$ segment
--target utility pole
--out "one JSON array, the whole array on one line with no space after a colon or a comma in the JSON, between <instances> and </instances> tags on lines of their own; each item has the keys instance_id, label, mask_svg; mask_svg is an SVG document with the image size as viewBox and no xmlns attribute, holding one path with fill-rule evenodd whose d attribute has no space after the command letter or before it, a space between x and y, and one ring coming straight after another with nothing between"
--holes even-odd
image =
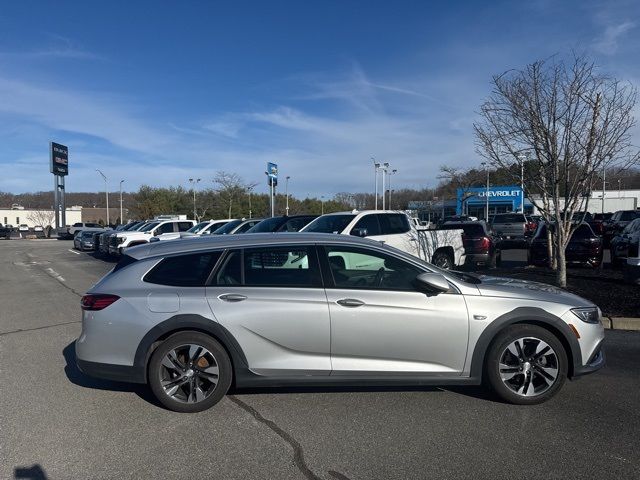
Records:
<instances>
[{"instance_id":1,"label":"utility pole","mask_svg":"<svg viewBox=\"0 0 640 480\"><path fill-rule=\"evenodd\" d=\"M190 178L187 180L190 182L192 191L193 199L193 219L197 221L196 210L196 193L195 189L196 185L202 180L199 178L196 179Z\"/></svg>"},{"instance_id":2,"label":"utility pole","mask_svg":"<svg viewBox=\"0 0 640 480\"><path fill-rule=\"evenodd\" d=\"M253 186L249 186L248 188L249 200L249 219L253 218L252 217L252 208L251 199Z\"/></svg>"},{"instance_id":3,"label":"utility pole","mask_svg":"<svg viewBox=\"0 0 640 480\"><path fill-rule=\"evenodd\" d=\"M385 179L386 175L388 171L389 164L390 163L387 162L383 163L383 167L379 167L382 171L382 209L385 210L386 208L386 204L385 200L386 200Z\"/></svg>"},{"instance_id":4,"label":"utility pole","mask_svg":"<svg viewBox=\"0 0 640 480\"><path fill-rule=\"evenodd\" d=\"M324 200L325 196L323 194L321 197L321 215L324 215Z\"/></svg>"},{"instance_id":5,"label":"utility pole","mask_svg":"<svg viewBox=\"0 0 640 480\"><path fill-rule=\"evenodd\" d=\"M392 192L391 185L391 175L393 175L397 173L399 171L396 169L392 169L388 174L388 180L389 200L389 207L390 211L392 208L391 196Z\"/></svg>"},{"instance_id":6,"label":"utility pole","mask_svg":"<svg viewBox=\"0 0 640 480\"><path fill-rule=\"evenodd\" d=\"M603 164L603 185L602 196L601 207L602 211L601 213L605 214L605 205L606 185L606 162L604 166Z\"/></svg>"},{"instance_id":7,"label":"utility pole","mask_svg":"<svg viewBox=\"0 0 640 480\"><path fill-rule=\"evenodd\" d=\"M122 189L122 185L125 180L123 178L120 182L120 224L124 225L123 212L123 204Z\"/></svg>"},{"instance_id":8,"label":"utility pole","mask_svg":"<svg viewBox=\"0 0 640 480\"><path fill-rule=\"evenodd\" d=\"M489 167L487 163L483 162L480 164L486 168L487 178L485 196L486 203L485 210L485 220L488 225L489 209L489 190L490 186L489 171Z\"/></svg>"},{"instance_id":9,"label":"utility pole","mask_svg":"<svg viewBox=\"0 0 640 480\"><path fill-rule=\"evenodd\" d=\"M289 205L288 188L288 184L290 177L291 176L286 176L285 181L285 187L286 207L286 216L289 216Z\"/></svg>"},{"instance_id":10,"label":"utility pole","mask_svg":"<svg viewBox=\"0 0 640 480\"><path fill-rule=\"evenodd\" d=\"M110 223L109 216L109 197L108 192L107 177L98 169L95 170L103 177L105 184L106 205L106 223L107 227Z\"/></svg>"},{"instance_id":11,"label":"utility pole","mask_svg":"<svg viewBox=\"0 0 640 480\"><path fill-rule=\"evenodd\" d=\"M376 162L374 157L371 157L374 167L374 181L375 189L374 187L375 195L375 210L378 210L378 171L380 167L380 163Z\"/></svg>"}]
</instances>

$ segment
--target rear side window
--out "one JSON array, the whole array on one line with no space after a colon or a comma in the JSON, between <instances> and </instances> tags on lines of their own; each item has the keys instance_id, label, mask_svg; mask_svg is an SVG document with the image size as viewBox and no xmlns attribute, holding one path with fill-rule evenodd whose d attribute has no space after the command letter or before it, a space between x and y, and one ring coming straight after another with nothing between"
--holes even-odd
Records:
<instances>
[{"instance_id":1,"label":"rear side window","mask_svg":"<svg viewBox=\"0 0 640 480\"><path fill-rule=\"evenodd\" d=\"M174 231L173 227L173 223L166 223L161 225L155 230L155 234L157 235L165 233L173 232Z\"/></svg>"},{"instance_id":2,"label":"rear side window","mask_svg":"<svg viewBox=\"0 0 640 480\"><path fill-rule=\"evenodd\" d=\"M399 234L408 232L411 228L407 216L402 214L382 214L377 216L380 224L380 228L383 235L394 234Z\"/></svg>"},{"instance_id":3,"label":"rear side window","mask_svg":"<svg viewBox=\"0 0 640 480\"><path fill-rule=\"evenodd\" d=\"M260 223L258 221L254 221L252 222L248 222L243 225L242 225L233 233L237 234L244 233L258 223Z\"/></svg>"},{"instance_id":4,"label":"rear side window","mask_svg":"<svg viewBox=\"0 0 640 480\"><path fill-rule=\"evenodd\" d=\"M205 286L210 273L220 257L221 252L207 252L205 253L200 253L168 257L164 259L151 270L144 278L145 282L163 285L190 287Z\"/></svg>"},{"instance_id":5,"label":"rear side window","mask_svg":"<svg viewBox=\"0 0 640 480\"><path fill-rule=\"evenodd\" d=\"M181 231L186 231L192 228L193 226L194 225L190 222L178 222L178 231L183 232Z\"/></svg>"},{"instance_id":6,"label":"rear side window","mask_svg":"<svg viewBox=\"0 0 640 480\"><path fill-rule=\"evenodd\" d=\"M311 247L302 246L290 247L270 247L250 249L229 252L215 276L214 283L218 285L239 285L259 287L316 287L321 285L318 267L315 254Z\"/></svg>"}]
</instances>

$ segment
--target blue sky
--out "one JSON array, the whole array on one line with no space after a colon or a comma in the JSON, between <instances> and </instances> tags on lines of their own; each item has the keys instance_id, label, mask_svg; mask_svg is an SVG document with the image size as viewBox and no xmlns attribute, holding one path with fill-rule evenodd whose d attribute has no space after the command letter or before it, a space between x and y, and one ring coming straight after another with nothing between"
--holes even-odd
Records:
<instances>
[{"instance_id":1,"label":"blue sky","mask_svg":"<svg viewBox=\"0 0 640 480\"><path fill-rule=\"evenodd\" d=\"M216 170L233 171L267 189L263 174L267 160L278 163L281 175L291 175L290 192L298 196L373 190L371 155L398 168L393 187L435 186L440 165L465 166L477 165L472 127L480 104L490 91L490 76L554 54L567 54L574 50L592 55L605 72L640 85L640 2L636 1L349 1L317 1L63 2L3 2L0 20L0 191L20 192L51 189L52 177L48 170L48 141L53 140L70 146L69 192L103 189L96 167L108 175L113 191L121 178L127 190L135 190L140 184L188 186L187 178L200 177L209 187Z\"/></svg>"}]
</instances>

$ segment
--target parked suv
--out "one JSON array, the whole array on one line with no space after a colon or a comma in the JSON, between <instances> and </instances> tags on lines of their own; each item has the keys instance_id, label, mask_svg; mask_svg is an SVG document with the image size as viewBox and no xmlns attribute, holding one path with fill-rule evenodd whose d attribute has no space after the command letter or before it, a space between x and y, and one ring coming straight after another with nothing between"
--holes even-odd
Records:
<instances>
[{"instance_id":1,"label":"parked suv","mask_svg":"<svg viewBox=\"0 0 640 480\"><path fill-rule=\"evenodd\" d=\"M611 262L615 267L627 263L627 257L637 257L640 240L640 217L627 224L622 231L612 239L610 244Z\"/></svg>"},{"instance_id":2,"label":"parked suv","mask_svg":"<svg viewBox=\"0 0 640 480\"><path fill-rule=\"evenodd\" d=\"M621 232L633 220L640 217L640 211L636 210L622 210L620 211L616 211L605 225L604 230L603 238L605 246L609 246L614 236Z\"/></svg>"},{"instance_id":3,"label":"parked suv","mask_svg":"<svg viewBox=\"0 0 640 480\"><path fill-rule=\"evenodd\" d=\"M186 241L160 242L128 249L118 265L82 297L82 331L75 344L77 365L83 373L112 380L146 383L163 406L180 412L197 412L217 404L233 382L236 387L287 385L478 385L485 379L503 400L519 404L539 404L555 395L567 379L597 370L605 364L602 346L604 334L599 307L586 300L555 287L520 280L482 277L442 270L402 251L377 242L353 236L293 233L285 235L260 234L209 236Z\"/></svg>"},{"instance_id":4,"label":"parked suv","mask_svg":"<svg viewBox=\"0 0 640 480\"><path fill-rule=\"evenodd\" d=\"M565 257L567 263L589 266L594 268L599 266L602 262L603 256L603 248L602 239L594 233L590 226L586 223L581 223L573 233L565 250ZM548 266L547 228L555 228L554 224L549 225L542 221L531 243L528 253L528 264L538 266Z\"/></svg>"},{"instance_id":5,"label":"parked suv","mask_svg":"<svg viewBox=\"0 0 640 480\"><path fill-rule=\"evenodd\" d=\"M69 235L74 236L76 231L80 230L84 231L91 230L95 231L104 229L103 226L97 223L91 223L79 222L73 224L68 230Z\"/></svg>"},{"instance_id":6,"label":"parked suv","mask_svg":"<svg viewBox=\"0 0 640 480\"><path fill-rule=\"evenodd\" d=\"M495 268L501 262L501 253L499 245L499 239L494 236L491 230L484 221L479 221L475 222L447 222L440 227L442 229L462 229L464 233L462 237L466 256L466 265L473 267L480 265L489 268Z\"/></svg>"},{"instance_id":7,"label":"parked suv","mask_svg":"<svg viewBox=\"0 0 640 480\"><path fill-rule=\"evenodd\" d=\"M191 237L202 235L207 235L211 234L219 228L233 220L229 219L223 219L221 220L210 220L198 223L186 231L178 232L170 232L159 235L150 239L151 242L159 241L174 240L182 238Z\"/></svg>"},{"instance_id":8,"label":"parked suv","mask_svg":"<svg viewBox=\"0 0 640 480\"><path fill-rule=\"evenodd\" d=\"M528 225L530 223L522 213L506 213L504 214L497 214L492 217L491 226L497 235L505 239L518 240L525 240L526 237L533 233Z\"/></svg>"},{"instance_id":9,"label":"parked suv","mask_svg":"<svg viewBox=\"0 0 640 480\"><path fill-rule=\"evenodd\" d=\"M122 254L122 249L133 246L148 243L150 238L160 235L164 233L185 231L192 227L196 222L192 220L157 220L149 222L139 230L133 231L119 232L110 237L109 252L114 255Z\"/></svg>"}]
</instances>

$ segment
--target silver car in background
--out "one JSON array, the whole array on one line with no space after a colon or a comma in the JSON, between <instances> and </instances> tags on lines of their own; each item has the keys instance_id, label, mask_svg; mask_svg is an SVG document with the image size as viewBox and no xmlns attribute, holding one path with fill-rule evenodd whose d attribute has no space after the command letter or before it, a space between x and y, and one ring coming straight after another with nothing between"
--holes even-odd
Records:
<instances>
[{"instance_id":1,"label":"silver car in background","mask_svg":"<svg viewBox=\"0 0 640 480\"><path fill-rule=\"evenodd\" d=\"M82 298L82 332L76 343L76 364L86 374L107 379L147 384L161 403L169 409L185 412L201 411L219 402L234 381L236 387L295 385L479 385L484 379L503 401L519 404L537 404L555 395L566 380L597 370L604 365L603 338L600 309L588 301L558 288L532 282L471 275L441 270L408 254L375 241L344 235L283 233L211 236L145 245L128 249L117 266Z\"/></svg>"}]
</instances>

